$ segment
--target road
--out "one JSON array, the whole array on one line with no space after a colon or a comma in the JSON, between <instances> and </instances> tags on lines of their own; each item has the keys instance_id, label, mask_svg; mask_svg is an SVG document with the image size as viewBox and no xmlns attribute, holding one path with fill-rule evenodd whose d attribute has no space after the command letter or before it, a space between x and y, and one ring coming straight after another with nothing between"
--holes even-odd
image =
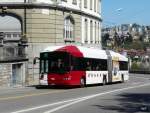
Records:
<instances>
[{"instance_id":1,"label":"road","mask_svg":"<svg viewBox=\"0 0 150 113\"><path fill-rule=\"evenodd\" d=\"M130 74L130 79L128 82L124 83L120 83L102 86L95 86L83 88L63 89L50 88L48 89L36 89L33 87L4 89L0 89L0 113L123 113L146 113L150 112L150 75L146 75Z\"/></svg>"}]
</instances>

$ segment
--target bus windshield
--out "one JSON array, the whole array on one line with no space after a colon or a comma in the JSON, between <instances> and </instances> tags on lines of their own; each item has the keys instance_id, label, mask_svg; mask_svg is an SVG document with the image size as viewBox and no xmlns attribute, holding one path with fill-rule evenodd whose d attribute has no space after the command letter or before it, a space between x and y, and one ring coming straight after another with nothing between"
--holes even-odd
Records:
<instances>
[{"instance_id":1,"label":"bus windshield","mask_svg":"<svg viewBox=\"0 0 150 113\"><path fill-rule=\"evenodd\" d=\"M40 73L58 73L62 74L60 73L65 73L69 71L69 54L65 52L44 52L46 53L41 53L40 56Z\"/></svg>"}]
</instances>

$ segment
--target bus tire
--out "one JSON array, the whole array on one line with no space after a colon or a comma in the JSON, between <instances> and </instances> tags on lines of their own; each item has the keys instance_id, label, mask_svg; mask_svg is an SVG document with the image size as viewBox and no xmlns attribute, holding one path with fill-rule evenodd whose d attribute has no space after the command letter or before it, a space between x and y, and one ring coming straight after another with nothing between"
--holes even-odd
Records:
<instances>
[{"instance_id":1,"label":"bus tire","mask_svg":"<svg viewBox=\"0 0 150 113\"><path fill-rule=\"evenodd\" d=\"M106 77L107 76L103 76L103 81L102 85L106 85L107 84Z\"/></svg>"},{"instance_id":2,"label":"bus tire","mask_svg":"<svg viewBox=\"0 0 150 113\"><path fill-rule=\"evenodd\" d=\"M121 78L121 82L124 83L124 75L122 74Z\"/></svg>"},{"instance_id":3,"label":"bus tire","mask_svg":"<svg viewBox=\"0 0 150 113\"><path fill-rule=\"evenodd\" d=\"M36 85L35 88L37 89L41 89L44 88L40 85Z\"/></svg>"},{"instance_id":4,"label":"bus tire","mask_svg":"<svg viewBox=\"0 0 150 113\"><path fill-rule=\"evenodd\" d=\"M85 79L82 77L80 80L80 86L81 88L85 87Z\"/></svg>"}]
</instances>

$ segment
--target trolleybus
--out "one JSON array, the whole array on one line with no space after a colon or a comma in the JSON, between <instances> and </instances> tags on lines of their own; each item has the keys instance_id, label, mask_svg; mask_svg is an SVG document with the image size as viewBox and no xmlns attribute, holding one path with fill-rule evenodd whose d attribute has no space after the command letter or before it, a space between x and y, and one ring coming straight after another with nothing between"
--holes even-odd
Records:
<instances>
[{"instance_id":1,"label":"trolleybus","mask_svg":"<svg viewBox=\"0 0 150 113\"><path fill-rule=\"evenodd\" d=\"M104 84L116 82L123 82L128 80L129 79L128 66L128 58L118 53L108 50L103 50L92 48L85 47L81 46L68 45L64 46L52 46L47 48L43 51L40 54L40 59L39 57L40 63L40 79L40 85L49 85L74 86L78 86L76 85L83 87L87 85L94 84Z\"/></svg>"}]
</instances>

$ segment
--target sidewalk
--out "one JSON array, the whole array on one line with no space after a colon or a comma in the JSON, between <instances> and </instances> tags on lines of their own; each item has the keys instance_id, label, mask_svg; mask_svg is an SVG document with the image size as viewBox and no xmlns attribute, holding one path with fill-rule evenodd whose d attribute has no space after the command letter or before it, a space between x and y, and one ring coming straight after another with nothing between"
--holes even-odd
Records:
<instances>
[{"instance_id":1,"label":"sidewalk","mask_svg":"<svg viewBox=\"0 0 150 113\"><path fill-rule=\"evenodd\" d=\"M2 91L7 90L11 90L22 89L26 89L32 87L34 87L39 84L39 81L35 80L30 80L29 82L22 84L17 83L19 84L13 84L9 83L5 84L0 84L0 94L1 92Z\"/></svg>"},{"instance_id":2,"label":"sidewalk","mask_svg":"<svg viewBox=\"0 0 150 113\"><path fill-rule=\"evenodd\" d=\"M35 89L35 86L31 85L32 86L4 86L0 87L0 95L3 94L8 93L12 93L10 92L14 93L12 92L18 92L28 90L26 91Z\"/></svg>"}]
</instances>

